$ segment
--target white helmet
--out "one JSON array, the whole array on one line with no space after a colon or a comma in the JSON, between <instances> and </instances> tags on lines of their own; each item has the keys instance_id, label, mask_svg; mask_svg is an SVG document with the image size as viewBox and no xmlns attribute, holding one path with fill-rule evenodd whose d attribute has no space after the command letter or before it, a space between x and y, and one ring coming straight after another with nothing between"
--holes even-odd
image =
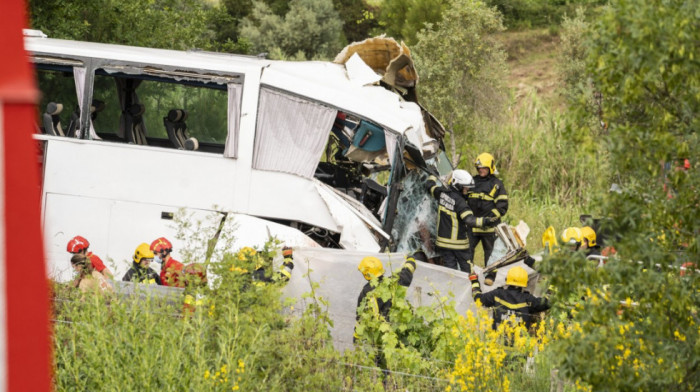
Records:
<instances>
[{"instance_id":1,"label":"white helmet","mask_svg":"<svg viewBox=\"0 0 700 392\"><path fill-rule=\"evenodd\" d=\"M449 183L453 188L460 192L461 192L464 187L469 189L474 187L474 181L471 175L467 171L459 169L457 169L452 172L451 177Z\"/></svg>"}]
</instances>

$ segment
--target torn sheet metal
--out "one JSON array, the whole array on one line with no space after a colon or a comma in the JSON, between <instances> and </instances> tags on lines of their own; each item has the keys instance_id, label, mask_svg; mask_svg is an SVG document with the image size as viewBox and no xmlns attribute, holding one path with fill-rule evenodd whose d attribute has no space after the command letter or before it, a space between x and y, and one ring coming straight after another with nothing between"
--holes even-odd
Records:
<instances>
[{"instance_id":1,"label":"torn sheet metal","mask_svg":"<svg viewBox=\"0 0 700 392\"><path fill-rule=\"evenodd\" d=\"M348 79L352 82L359 86L372 85L378 83L382 78L368 66L364 62L358 54L354 54L345 64Z\"/></svg>"},{"instance_id":2,"label":"torn sheet metal","mask_svg":"<svg viewBox=\"0 0 700 392\"><path fill-rule=\"evenodd\" d=\"M418 75L411 57L409 48L402 42L400 44L392 38L386 36L382 36L365 39L364 41L353 43L345 47L336 57L333 62L339 64L344 64L356 54L370 67L377 73L383 76L383 81L393 87L401 89L414 88L418 80Z\"/></svg>"},{"instance_id":3,"label":"torn sheet metal","mask_svg":"<svg viewBox=\"0 0 700 392\"><path fill-rule=\"evenodd\" d=\"M421 108L417 103L405 101L401 103L401 107L406 110L412 124L418 124L418 126L407 130L405 134L407 138L412 144L420 149L424 159L428 159L434 156L439 150L439 142L427 134L426 128L423 119L423 114Z\"/></svg>"},{"instance_id":4,"label":"torn sheet metal","mask_svg":"<svg viewBox=\"0 0 700 392\"><path fill-rule=\"evenodd\" d=\"M316 180L315 182L318 193L324 201L332 217L337 223L340 234L340 245L346 249L352 249L373 252L378 252L380 249L377 240L367 228L367 225L371 227L378 233L388 238L388 235L382 231L376 219L361 215L358 210L347 208L347 199L340 197L333 188Z\"/></svg>"}]
</instances>

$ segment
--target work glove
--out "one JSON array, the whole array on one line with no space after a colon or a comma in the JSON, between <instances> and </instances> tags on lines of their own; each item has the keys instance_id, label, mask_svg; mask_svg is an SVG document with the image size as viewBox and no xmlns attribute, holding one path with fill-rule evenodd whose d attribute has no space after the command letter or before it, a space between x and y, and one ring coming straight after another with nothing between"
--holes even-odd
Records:
<instances>
[{"instance_id":1,"label":"work glove","mask_svg":"<svg viewBox=\"0 0 700 392\"><path fill-rule=\"evenodd\" d=\"M484 285L485 283L488 287L489 286L493 285L497 275L497 269L496 269L487 273L484 278Z\"/></svg>"},{"instance_id":2,"label":"work glove","mask_svg":"<svg viewBox=\"0 0 700 392\"><path fill-rule=\"evenodd\" d=\"M531 268L533 268L533 267L535 263L535 259L530 256L527 256L524 260L524 264Z\"/></svg>"},{"instance_id":3,"label":"work glove","mask_svg":"<svg viewBox=\"0 0 700 392\"><path fill-rule=\"evenodd\" d=\"M493 227L497 226L498 222L499 222L500 218L494 216L492 217L487 217L483 218L483 223L484 227Z\"/></svg>"},{"instance_id":4,"label":"work glove","mask_svg":"<svg viewBox=\"0 0 700 392\"><path fill-rule=\"evenodd\" d=\"M415 259L413 260L424 262L428 262L428 259L424 251L422 250L418 250L414 252L413 252L411 256Z\"/></svg>"}]
</instances>

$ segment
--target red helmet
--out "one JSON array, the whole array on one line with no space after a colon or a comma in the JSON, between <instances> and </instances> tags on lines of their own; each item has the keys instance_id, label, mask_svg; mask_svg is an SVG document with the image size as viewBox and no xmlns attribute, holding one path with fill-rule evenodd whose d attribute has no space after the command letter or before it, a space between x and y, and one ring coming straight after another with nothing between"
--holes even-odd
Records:
<instances>
[{"instance_id":1,"label":"red helmet","mask_svg":"<svg viewBox=\"0 0 700 392\"><path fill-rule=\"evenodd\" d=\"M90 244L88 240L81 236L76 236L70 240L67 245L67 251L74 254L88 248Z\"/></svg>"},{"instance_id":2,"label":"red helmet","mask_svg":"<svg viewBox=\"0 0 700 392\"><path fill-rule=\"evenodd\" d=\"M163 237L160 237L152 242L150 246L151 251L156 252L154 253L159 253L163 251L172 251L172 245L170 241Z\"/></svg>"}]
</instances>

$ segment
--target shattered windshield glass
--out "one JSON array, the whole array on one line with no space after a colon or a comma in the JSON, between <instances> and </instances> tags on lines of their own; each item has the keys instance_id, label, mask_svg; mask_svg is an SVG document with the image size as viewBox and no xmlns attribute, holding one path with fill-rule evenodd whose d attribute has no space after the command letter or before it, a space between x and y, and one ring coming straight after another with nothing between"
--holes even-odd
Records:
<instances>
[{"instance_id":1,"label":"shattered windshield glass","mask_svg":"<svg viewBox=\"0 0 700 392\"><path fill-rule=\"evenodd\" d=\"M429 174L416 170L409 172L403 181L403 190L397 204L397 214L392 233L393 238L397 239L397 252L407 252L422 248L430 259L437 256L433 246L435 239L437 203L424 187Z\"/></svg>"}]
</instances>

